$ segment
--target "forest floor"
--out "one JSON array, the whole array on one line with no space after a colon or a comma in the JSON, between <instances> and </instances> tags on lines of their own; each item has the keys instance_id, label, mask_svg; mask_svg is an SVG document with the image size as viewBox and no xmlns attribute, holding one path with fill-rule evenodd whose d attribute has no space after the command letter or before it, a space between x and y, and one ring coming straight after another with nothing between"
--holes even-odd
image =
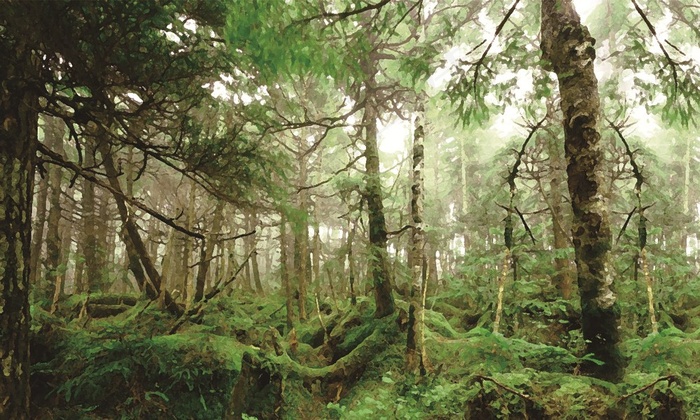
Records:
<instances>
[{"instance_id":1,"label":"forest floor","mask_svg":"<svg viewBox=\"0 0 700 420\"><path fill-rule=\"evenodd\" d=\"M220 419L224 418L347 419L585 419L700 418L700 315L692 297L674 303L673 309L660 314L660 333L647 334L643 314L624 317L626 333L623 350L630 363L623 381L615 384L579 375L579 365L585 360L576 305L568 300L525 301L507 306L502 335L490 332L492 310L477 311L466 296L448 290L427 300L425 342L428 365L424 376L405 371L407 303L398 299L396 314L379 320L373 318L372 300L360 298L356 306L328 298L302 322L288 331L283 296L239 298L219 297L207 303L183 321L134 296L100 295L70 297L54 315L33 306L32 349L32 385L34 417L44 419ZM315 301L309 300L307 307L316 308Z\"/></svg>"}]
</instances>

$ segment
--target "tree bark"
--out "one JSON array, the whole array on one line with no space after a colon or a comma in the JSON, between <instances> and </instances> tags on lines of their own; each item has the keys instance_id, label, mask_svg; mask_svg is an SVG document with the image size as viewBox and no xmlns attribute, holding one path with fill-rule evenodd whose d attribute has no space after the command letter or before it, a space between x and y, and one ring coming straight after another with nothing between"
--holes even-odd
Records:
<instances>
[{"instance_id":1,"label":"tree bark","mask_svg":"<svg viewBox=\"0 0 700 420\"><path fill-rule=\"evenodd\" d=\"M49 188L48 179L45 177L39 179L39 183L35 195L36 210L32 219L34 222L33 226L32 243L30 270L30 283L36 287L39 278L38 274L42 268L41 259L42 249L45 242L44 237L44 227L46 223L47 215L47 200Z\"/></svg>"},{"instance_id":2,"label":"tree bark","mask_svg":"<svg viewBox=\"0 0 700 420\"><path fill-rule=\"evenodd\" d=\"M291 331L293 327L295 316L294 316L293 293L289 273L289 257L287 251L287 247L288 243L286 227L287 222L285 214L281 211L280 230L280 254L281 276L284 289L286 306L286 316L287 332Z\"/></svg>"},{"instance_id":3,"label":"tree bark","mask_svg":"<svg viewBox=\"0 0 700 420\"><path fill-rule=\"evenodd\" d=\"M61 200L61 188L62 168L57 165L52 165L48 168L49 194L49 207L47 221L46 248L47 248L46 263L46 275L41 277L40 285L41 298L51 298L54 294L57 280L60 274L61 250L62 242L59 227L62 215ZM54 118L48 117L44 119L44 130L45 142L48 147L57 152L63 154L63 122Z\"/></svg>"},{"instance_id":4,"label":"tree bark","mask_svg":"<svg viewBox=\"0 0 700 420\"><path fill-rule=\"evenodd\" d=\"M379 156L377 136L377 120L379 116L378 104L375 94L377 88L375 79L377 73L376 62L370 58L365 64L366 83L366 103L363 117L365 154L365 198L367 205L369 224L370 269L372 274L376 307L375 312L375 317L379 318L391 315L395 309L394 298L392 292L392 281L388 265L387 244L387 231L383 203L383 195L381 186Z\"/></svg>"},{"instance_id":5,"label":"tree bark","mask_svg":"<svg viewBox=\"0 0 700 420\"><path fill-rule=\"evenodd\" d=\"M566 229L566 221L564 209L562 205L564 193L563 181L565 177L564 151L558 137L552 134L543 138L547 152L551 174L549 185L549 193L546 197L552 218L553 247L555 251L554 264L555 273L552 280L561 297L569 300L573 291L573 281L569 258L561 255L569 247L570 239ZM547 106L548 118L555 119L553 101L548 101Z\"/></svg>"},{"instance_id":6,"label":"tree bark","mask_svg":"<svg viewBox=\"0 0 700 420\"><path fill-rule=\"evenodd\" d=\"M356 285L355 281L356 277L356 271L353 250L353 245L356 232L356 226L355 222L348 222L353 224L349 229L349 233L347 237L347 253L349 277L349 291L351 299L351 303L354 307L357 303L356 290Z\"/></svg>"},{"instance_id":7,"label":"tree bark","mask_svg":"<svg viewBox=\"0 0 700 420\"><path fill-rule=\"evenodd\" d=\"M0 67L0 172L0 267L0 363L2 373L0 377L0 418L18 420L28 419L30 414L29 361L29 326L30 320L29 305L31 246L31 222L34 164L37 142L38 105L37 96L32 86L27 81L33 79L32 72L36 67L36 56L21 40L13 42L4 38L0 42L0 54L5 62Z\"/></svg>"},{"instance_id":8,"label":"tree bark","mask_svg":"<svg viewBox=\"0 0 700 420\"><path fill-rule=\"evenodd\" d=\"M97 262L98 254L97 230L96 225L97 216L96 215L97 204L95 186L92 182L86 181L83 184L81 206L82 204L82 223L83 233L81 243L83 251L84 263L86 271L85 275L82 279L80 290L81 292L96 291L96 285L99 279L99 267ZM89 167L95 166L94 148L94 144L87 144L85 150L85 164Z\"/></svg>"},{"instance_id":9,"label":"tree bark","mask_svg":"<svg viewBox=\"0 0 700 420\"><path fill-rule=\"evenodd\" d=\"M407 347L406 352L407 369L411 372L420 371L421 375L425 375L424 350L422 343L423 332L422 317L422 298L424 285L422 282L425 259L424 210L423 206L424 196L424 128L423 123L424 111L421 105L417 113L413 138L412 165L412 180L410 206L412 229L410 254L411 276L410 303L408 317Z\"/></svg>"},{"instance_id":10,"label":"tree bark","mask_svg":"<svg viewBox=\"0 0 700 420\"><path fill-rule=\"evenodd\" d=\"M195 283L194 303L200 301L204 296L207 277L210 267L216 243L216 238L221 229L223 214L224 201L220 200L215 205L211 231L206 240L202 245L200 262Z\"/></svg>"},{"instance_id":11,"label":"tree bark","mask_svg":"<svg viewBox=\"0 0 700 420\"><path fill-rule=\"evenodd\" d=\"M249 241L249 252L252 252L250 260L253 283L255 286L255 290L258 295L263 296L264 294L259 268L258 253L257 251L258 247L258 243L257 234L246 237ZM249 232L257 228L258 222L257 214L255 209L251 209L248 214L248 230Z\"/></svg>"},{"instance_id":12,"label":"tree bark","mask_svg":"<svg viewBox=\"0 0 700 420\"><path fill-rule=\"evenodd\" d=\"M602 174L603 154L600 142L601 137L597 127L600 110L598 87L593 65L595 58L594 40L586 27L582 25L571 0L542 0L542 24L541 47L544 57L558 77L564 123L568 184L573 210L573 239L582 311L582 329L588 352L605 364L601 366L589 362L583 366L584 371L601 379L617 381L623 377L625 363L618 346L620 341L619 324L619 309L612 289L613 277L610 256L612 240L606 199L602 191Z\"/></svg>"}]
</instances>

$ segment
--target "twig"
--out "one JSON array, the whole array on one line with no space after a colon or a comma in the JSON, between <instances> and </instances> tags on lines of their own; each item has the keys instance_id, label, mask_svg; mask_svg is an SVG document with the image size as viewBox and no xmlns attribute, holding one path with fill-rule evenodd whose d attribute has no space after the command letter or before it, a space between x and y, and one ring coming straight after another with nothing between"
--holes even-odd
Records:
<instances>
[{"instance_id":1,"label":"twig","mask_svg":"<svg viewBox=\"0 0 700 420\"><path fill-rule=\"evenodd\" d=\"M498 387L525 400L530 402L535 403L535 402L530 396L499 382L493 378L487 376L479 375L475 375L475 379L482 383L482 387L484 381L488 381L494 383Z\"/></svg>"},{"instance_id":2,"label":"twig","mask_svg":"<svg viewBox=\"0 0 700 420\"><path fill-rule=\"evenodd\" d=\"M532 232L526 221L522 212L516 207L514 207L515 212L516 211L520 218L522 222L534 245L536 244L536 241Z\"/></svg>"},{"instance_id":3,"label":"twig","mask_svg":"<svg viewBox=\"0 0 700 420\"><path fill-rule=\"evenodd\" d=\"M632 166L633 174L636 180L635 187L635 192L639 193L644 182L644 178L639 167L634 158L634 155L620 128L611 122L610 120L606 119L610 127L615 131L619 138L622 142L625 148L625 152L630 160L630 165Z\"/></svg>"},{"instance_id":4,"label":"twig","mask_svg":"<svg viewBox=\"0 0 700 420\"><path fill-rule=\"evenodd\" d=\"M621 230L617 237L615 242L618 244L621 237L624 233L632 217L635 213L637 211L637 207L636 206L631 210L633 211L629 212Z\"/></svg>"},{"instance_id":5,"label":"twig","mask_svg":"<svg viewBox=\"0 0 700 420\"><path fill-rule=\"evenodd\" d=\"M387 232L387 236L396 236L401 234L407 230L410 229L414 228L413 227L412 225L406 225L400 229L395 231Z\"/></svg>"},{"instance_id":6,"label":"twig","mask_svg":"<svg viewBox=\"0 0 700 420\"><path fill-rule=\"evenodd\" d=\"M636 0L631 0L637 12L641 17L662 51L672 70L672 74L674 82L674 91L678 91L678 77L676 67L676 62L672 59L662 43L658 37L657 33L655 28L639 5Z\"/></svg>"},{"instance_id":7,"label":"twig","mask_svg":"<svg viewBox=\"0 0 700 420\"><path fill-rule=\"evenodd\" d=\"M545 116L538 122L533 126L530 127L530 131L528 135L522 145L517 157L516 161L513 166L507 178L507 181L510 187L511 196L513 195L516 189L515 184L515 180L517 177L518 169L522 161L522 157L524 156L525 150L529 142L533 136L546 120L547 117Z\"/></svg>"},{"instance_id":8,"label":"twig","mask_svg":"<svg viewBox=\"0 0 700 420\"><path fill-rule=\"evenodd\" d=\"M676 380L675 375L669 375L658 378L652 382L628 394L624 395L618 399L618 403L637 394L641 393L653 387L658 383L664 381L668 381L669 385Z\"/></svg>"},{"instance_id":9,"label":"twig","mask_svg":"<svg viewBox=\"0 0 700 420\"><path fill-rule=\"evenodd\" d=\"M294 22L294 24L305 24L317 19L326 18L332 19L335 23L336 22L354 15L358 15L366 12L375 10L379 10L383 7L391 2L391 0L384 0L373 4L369 4L362 8L335 13L324 12L320 14L307 18Z\"/></svg>"},{"instance_id":10,"label":"twig","mask_svg":"<svg viewBox=\"0 0 700 420\"><path fill-rule=\"evenodd\" d=\"M475 67L473 81L473 90L476 97L477 91L477 86L478 76L479 70L482 65L488 53L492 47L496 39L499 35L506 23L509 21L510 17L515 10L521 0L516 0L497 27L493 36L491 40L487 46L479 60L476 62Z\"/></svg>"}]
</instances>

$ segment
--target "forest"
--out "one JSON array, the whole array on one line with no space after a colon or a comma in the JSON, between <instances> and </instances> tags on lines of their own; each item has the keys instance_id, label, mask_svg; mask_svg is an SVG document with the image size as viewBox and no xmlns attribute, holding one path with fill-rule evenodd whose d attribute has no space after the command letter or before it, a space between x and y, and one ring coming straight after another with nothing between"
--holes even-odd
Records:
<instances>
[{"instance_id":1,"label":"forest","mask_svg":"<svg viewBox=\"0 0 700 420\"><path fill-rule=\"evenodd\" d=\"M700 2L695 0L0 0L0 419L700 419L700 31Z\"/></svg>"}]
</instances>

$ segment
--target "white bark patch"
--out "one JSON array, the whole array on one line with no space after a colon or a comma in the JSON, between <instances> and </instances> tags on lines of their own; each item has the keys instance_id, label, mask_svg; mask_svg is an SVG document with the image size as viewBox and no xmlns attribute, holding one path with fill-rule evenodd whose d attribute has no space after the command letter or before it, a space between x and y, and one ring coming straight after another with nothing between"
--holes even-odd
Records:
<instances>
[{"instance_id":1,"label":"white bark patch","mask_svg":"<svg viewBox=\"0 0 700 420\"><path fill-rule=\"evenodd\" d=\"M612 307L616 300L616 296L609 287L613 284L613 277L610 271L607 262L605 265L603 282L602 287L600 287L598 296L596 300L600 308L605 309Z\"/></svg>"},{"instance_id":2,"label":"white bark patch","mask_svg":"<svg viewBox=\"0 0 700 420\"><path fill-rule=\"evenodd\" d=\"M616 301L616 297L614 293L607 287L600 290L600 294L596 297L596 301L599 307L603 309L607 309L612 307Z\"/></svg>"},{"instance_id":3,"label":"white bark patch","mask_svg":"<svg viewBox=\"0 0 700 420\"><path fill-rule=\"evenodd\" d=\"M13 353L15 353L11 350L8 354L2 357L2 365L3 375L9 378L12 374L12 369L11 369L13 362Z\"/></svg>"}]
</instances>

